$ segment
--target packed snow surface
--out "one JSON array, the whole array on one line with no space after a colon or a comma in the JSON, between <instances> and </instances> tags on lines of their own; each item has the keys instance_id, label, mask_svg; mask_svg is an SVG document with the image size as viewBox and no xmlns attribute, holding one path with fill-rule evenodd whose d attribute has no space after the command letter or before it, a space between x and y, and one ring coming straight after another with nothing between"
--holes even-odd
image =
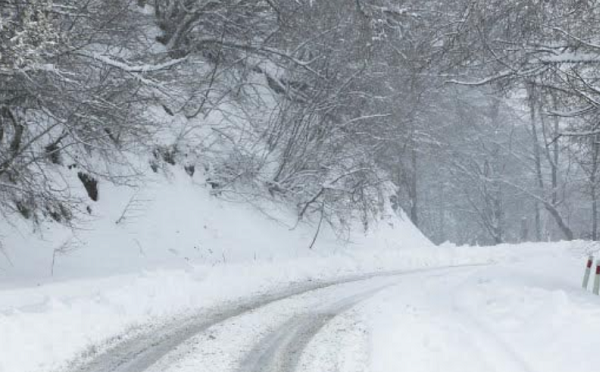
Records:
<instances>
[{"instance_id":1,"label":"packed snow surface","mask_svg":"<svg viewBox=\"0 0 600 372\"><path fill-rule=\"evenodd\" d=\"M600 298L580 288L585 262L580 253L590 247L583 242L572 243L505 245L493 249L509 253L504 259L490 266L472 271L456 272L452 275L429 276L418 282L405 282L381 292L371 301L362 304L359 313L370 331L371 343L370 370L376 372L409 370L415 372L435 371L460 372L493 371L497 372L528 371L563 372L579 370L597 370L597 364L593 356L597 354L598 343L595 337L600 331Z\"/></svg>"}]
</instances>

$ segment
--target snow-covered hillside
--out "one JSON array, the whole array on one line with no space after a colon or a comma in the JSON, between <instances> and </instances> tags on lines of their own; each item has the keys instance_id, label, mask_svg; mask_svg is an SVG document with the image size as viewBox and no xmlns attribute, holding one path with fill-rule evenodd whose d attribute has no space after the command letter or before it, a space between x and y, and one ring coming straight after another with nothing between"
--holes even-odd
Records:
<instances>
[{"instance_id":1,"label":"snow-covered hillside","mask_svg":"<svg viewBox=\"0 0 600 372\"><path fill-rule=\"evenodd\" d=\"M201 172L197 172L191 177L179 166L167 166L166 175L148 170L142 185L134 187L116 185L101 181L99 185L100 198L96 203L88 199L91 215L74 230L55 223L44 223L39 228L16 217L10 225L6 220L0 223L4 257L0 255L0 288L23 284L33 285L64 279L127 273L156 268L188 268L194 266L212 266L244 262L268 262L307 257L326 257L333 254L346 255L353 251L396 251L401 248L420 248L431 247L431 243L405 218L391 213L364 234L360 226L348 233L335 233L326 225L320 230L313 248L309 249L317 230L317 223L297 222L296 214L283 204L276 204L263 199L253 201L246 197L237 202L224 201L211 194ZM70 186L76 193L85 194L83 186L73 174Z\"/></svg>"},{"instance_id":2,"label":"snow-covered hillside","mask_svg":"<svg viewBox=\"0 0 600 372\"><path fill-rule=\"evenodd\" d=\"M589 1L254 0L0 0L0 372L548 372L597 371L595 334L600 333L600 260L592 293L580 284L588 254L600 259L600 149L599 112L600 11Z\"/></svg>"}]
</instances>

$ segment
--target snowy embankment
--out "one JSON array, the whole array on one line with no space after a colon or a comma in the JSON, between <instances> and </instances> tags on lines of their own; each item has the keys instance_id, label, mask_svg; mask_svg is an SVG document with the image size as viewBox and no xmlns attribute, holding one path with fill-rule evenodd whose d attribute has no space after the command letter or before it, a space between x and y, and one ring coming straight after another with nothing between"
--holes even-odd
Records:
<instances>
[{"instance_id":1,"label":"snowy embankment","mask_svg":"<svg viewBox=\"0 0 600 372\"><path fill-rule=\"evenodd\" d=\"M316 231L314 225L296 223L293 214L284 208L262 203L262 210L242 203L224 202L210 195L200 174L190 177L181 170L172 167L169 179L150 173L146 185L135 189L107 184L101 184L99 202L90 204L93 218L76 231L45 223L40 231L31 232L31 226L15 219L16 226L0 225L5 256L0 260L0 372L50 371L62 367L65 362L108 342L128 329L135 334L136 327L185 313L194 309L205 308L285 287L293 282L335 278L340 276L376 271L490 261L490 254L482 250L474 254L464 248L442 249L434 247L406 220L390 216L367 234L351 233L344 244L329 229L323 229L313 249L308 249ZM133 197L134 207L128 209Z\"/></svg>"}]
</instances>

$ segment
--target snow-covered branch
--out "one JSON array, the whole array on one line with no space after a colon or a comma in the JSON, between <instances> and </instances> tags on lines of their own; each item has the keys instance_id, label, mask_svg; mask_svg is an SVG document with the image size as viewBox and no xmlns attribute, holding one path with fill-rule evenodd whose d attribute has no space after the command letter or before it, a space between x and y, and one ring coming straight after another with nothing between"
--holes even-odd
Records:
<instances>
[{"instance_id":1,"label":"snow-covered branch","mask_svg":"<svg viewBox=\"0 0 600 372\"><path fill-rule=\"evenodd\" d=\"M189 58L185 57L171 60L161 63L155 64L131 64L126 61L120 61L111 56L103 55L104 54L86 52L80 51L75 54L98 61L106 65L117 68L125 72L132 73L139 73L141 74L166 70L186 62Z\"/></svg>"}]
</instances>

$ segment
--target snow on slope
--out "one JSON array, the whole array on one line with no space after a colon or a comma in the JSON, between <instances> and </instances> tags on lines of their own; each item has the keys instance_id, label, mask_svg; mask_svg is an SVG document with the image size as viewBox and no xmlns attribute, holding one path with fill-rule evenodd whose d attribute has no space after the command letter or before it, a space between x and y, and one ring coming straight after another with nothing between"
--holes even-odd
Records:
<instances>
[{"instance_id":1,"label":"snow on slope","mask_svg":"<svg viewBox=\"0 0 600 372\"><path fill-rule=\"evenodd\" d=\"M342 244L330 229L323 229L313 249L308 249L315 233L315 225L301 223L295 229L296 221L292 210L260 200L260 210L250 205L222 201L210 194L201 175L197 174L192 178L179 168L171 167L169 178L148 172L144 187L137 189L105 183L100 183L100 198L97 203L89 202L94 215L75 231L51 223L43 224L42 231L32 232L32 226L16 219L17 229L0 222L0 234L7 257L0 256L0 288L19 284L34 284L64 279L125 273L154 268L182 268L198 265L212 266L227 263L255 261L272 261L302 257L325 256L349 247L372 250L427 247L432 245L413 225L399 217L389 217L365 235L359 231L350 235L348 244ZM117 224L132 197L137 202L121 222ZM57 253L52 264L54 251L64 246L70 251L65 254ZM79 182L74 180L71 187L84 189Z\"/></svg>"}]
</instances>

